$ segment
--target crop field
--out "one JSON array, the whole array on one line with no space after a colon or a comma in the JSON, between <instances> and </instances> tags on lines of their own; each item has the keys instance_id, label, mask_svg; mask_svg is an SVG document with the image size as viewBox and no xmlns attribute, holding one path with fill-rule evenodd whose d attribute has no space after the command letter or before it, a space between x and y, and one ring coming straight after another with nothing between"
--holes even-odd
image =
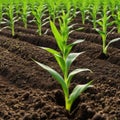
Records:
<instances>
[{"instance_id":1,"label":"crop field","mask_svg":"<svg viewBox=\"0 0 120 120\"><path fill-rule=\"evenodd\" d=\"M54 0L5 0L0 3L0 120L120 120L120 0Z\"/></svg>"}]
</instances>

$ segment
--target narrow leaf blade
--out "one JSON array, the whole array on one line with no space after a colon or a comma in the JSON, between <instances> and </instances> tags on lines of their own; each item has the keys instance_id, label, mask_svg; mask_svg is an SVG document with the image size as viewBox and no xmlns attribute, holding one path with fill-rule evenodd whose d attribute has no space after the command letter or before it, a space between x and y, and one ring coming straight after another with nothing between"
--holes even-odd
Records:
<instances>
[{"instance_id":1,"label":"narrow leaf blade","mask_svg":"<svg viewBox=\"0 0 120 120\"><path fill-rule=\"evenodd\" d=\"M54 36L58 46L61 51L62 51L63 46L62 43L62 37L58 31L55 25L52 21L50 21L50 25Z\"/></svg>"},{"instance_id":2,"label":"narrow leaf blade","mask_svg":"<svg viewBox=\"0 0 120 120\"><path fill-rule=\"evenodd\" d=\"M67 58L66 61L67 69L71 68L70 67L70 66L75 59L80 55L84 53L85 52L82 52L78 53L70 53Z\"/></svg>"},{"instance_id":3,"label":"narrow leaf blade","mask_svg":"<svg viewBox=\"0 0 120 120\"><path fill-rule=\"evenodd\" d=\"M81 72L83 72L87 71L92 72L90 69L84 68L80 68L76 69L69 73L68 78L68 86L70 83L72 78L77 74Z\"/></svg>"},{"instance_id":4,"label":"narrow leaf blade","mask_svg":"<svg viewBox=\"0 0 120 120\"><path fill-rule=\"evenodd\" d=\"M120 40L120 38L116 38L112 40L107 44L106 49L108 48L110 44L116 42Z\"/></svg>"},{"instance_id":5,"label":"narrow leaf blade","mask_svg":"<svg viewBox=\"0 0 120 120\"><path fill-rule=\"evenodd\" d=\"M73 46L79 43L84 42L84 40L76 40L76 41L68 45L67 45L65 53L65 56L67 56L70 52Z\"/></svg>"},{"instance_id":6,"label":"narrow leaf blade","mask_svg":"<svg viewBox=\"0 0 120 120\"><path fill-rule=\"evenodd\" d=\"M64 92L64 94L68 94L68 90L64 80L62 76L56 71L48 66L36 61L33 59L32 59L35 63L42 67L42 68L50 73L54 79L58 81L58 82L61 86Z\"/></svg>"},{"instance_id":7,"label":"narrow leaf blade","mask_svg":"<svg viewBox=\"0 0 120 120\"><path fill-rule=\"evenodd\" d=\"M56 55L60 55L61 54L57 51L51 48L45 47L40 47L40 48L45 50L53 55L58 54Z\"/></svg>"},{"instance_id":8,"label":"narrow leaf blade","mask_svg":"<svg viewBox=\"0 0 120 120\"><path fill-rule=\"evenodd\" d=\"M39 47L47 51L52 54L55 58L60 67L62 71L63 73L65 69L65 63L60 53L57 51L51 48L45 47Z\"/></svg>"},{"instance_id":9,"label":"narrow leaf blade","mask_svg":"<svg viewBox=\"0 0 120 120\"><path fill-rule=\"evenodd\" d=\"M77 99L80 94L84 92L87 88L92 87L91 83L94 81L90 81L89 83L82 85L77 85L73 90L69 97L69 101L71 104Z\"/></svg>"}]
</instances>

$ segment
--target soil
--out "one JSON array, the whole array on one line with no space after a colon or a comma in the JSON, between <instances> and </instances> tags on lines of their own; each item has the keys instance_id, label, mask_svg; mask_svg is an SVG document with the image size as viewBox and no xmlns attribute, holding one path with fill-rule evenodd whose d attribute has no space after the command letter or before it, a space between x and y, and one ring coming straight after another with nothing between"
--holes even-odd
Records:
<instances>
[{"instance_id":1,"label":"soil","mask_svg":"<svg viewBox=\"0 0 120 120\"><path fill-rule=\"evenodd\" d=\"M40 67L33 62L31 58L50 66L56 70L61 73L59 67L51 54L48 53L40 48L39 46L44 46L56 49L58 49L53 36L50 30L49 25L44 27L43 28L43 33L48 30L47 34L40 36L36 33L37 28L33 23L32 25L28 24L28 29L24 28L21 23L17 23L15 28L16 34L13 38L10 30L4 30L0 32L0 120L120 120L120 41L111 45L108 49L108 56L104 56L101 52L102 45L100 36L93 30L91 24L85 25L85 29L80 31L76 31L71 34L69 38L69 42L72 42L78 39L85 39L85 41L73 47L72 52L80 52L85 51L85 53L79 56L72 65L70 70L74 70L76 68L87 68L91 69L94 73L83 72L75 76L71 82L70 91L78 84L83 84L93 80L93 87L89 88L83 93L80 96L75 102L72 107L71 112L66 111L64 107L64 98L63 93L59 84L45 71ZM115 33L108 36L108 41L117 37L120 37L120 34ZM78 23L78 27L82 26L84 26ZM79 19L75 20L78 21Z\"/></svg>"}]
</instances>

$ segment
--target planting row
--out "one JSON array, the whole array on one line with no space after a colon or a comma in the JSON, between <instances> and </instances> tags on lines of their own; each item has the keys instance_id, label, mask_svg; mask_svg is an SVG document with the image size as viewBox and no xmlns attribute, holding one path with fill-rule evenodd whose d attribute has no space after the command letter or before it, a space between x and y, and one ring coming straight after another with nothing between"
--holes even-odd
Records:
<instances>
[{"instance_id":1,"label":"planting row","mask_svg":"<svg viewBox=\"0 0 120 120\"><path fill-rule=\"evenodd\" d=\"M43 117L41 112L46 113L45 117L49 119L63 119L63 115L66 120L79 119L96 119L98 116L101 120L107 118L111 120L119 117L119 87L120 83L119 80L120 74L119 65L113 64L108 60L94 59L94 55L93 50L95 49L96 53L99 53L99 49L100 45L95 44L91 42L84 42L74 47L74 52L79 52L85 50L86 52L78 57L79 58L75 61L71 67L71 71L72 70L79 66L83 67L87 67L91 69L94 73L92 74L88 72L83 72L75 76L72 81L70 88L71 91L76 84L83 84L93 79L94 81L94 87L90 88L77 99L73 106L71 115L67 115L65 110L63 106L64 106L64 97L59 85L52 77L31 61L31 57L38 61L48 65L55 69L61 73L60 69L55 63L55 61L52 56L43 50L36 46L27 42L27 39L22 42L20 38L15 39L1 36L0 49L0 65L1 63L0 70L1 74L7 77L9 79L5 82L12 82L14 86L22 87L22 92L20 88L18 92L16 88L13 93L13 86L7 85L8 89L1 89L1 94L4 93L7 97L7 103L3 102L2 103L1 107L4 109L0 111L3 113L1 114L2 118L7 114L5 113L12 113L7 115L11 118L15 117L15 118L19 117L20 118L28 117L28 114L32 118L33 114L37 112L37 116ZM119 54L116 52L120 49L116 49L115 48L113 52L111 47L110 50L110 55L114 57L116 55L113 53ZM44 100L44 104L42 107L40 98ZM48 47L55 46L51 43ZM49 104L49 110L45 108L48 106ZM34 91L34 95L32 94L31 90ZM23 116L19 113L24 112ZM45 91L41 94L41 90ZM11 101L8 101L9 97ZM37 99L39 101L33 101ZM46 36L47 40L49 37ZM39 41L43 42L41 39ZM11 93L8 91L12 91ZM2 105L5 104L4 107ZM9 108L9 112L7 111ZM16 110L18 114L16 114Z\"/></svg>"},{"instance_id":2,"label":"planting row","mask_svg":"<svg viewBox=\"0 0 120 120\"><path fill-rule=\"evenodd\" d=\"M45 24L49 22L50 18L51 19L55 22L56 18L57 20L64 10L66 12L72 17L72 21L76 16L81 16L82 24L85 24L87 19L91 24L93 24L94 29L102 34L101 32L104 32L104 34L106 33L106 29L110 26L114 24L117 29L117 32L120 33L120 17L119 19L120 11L120 1L118 0L113 0L115 1L109 0L84 0L73 0L69 1L69 0L64 1L60 0L54 1L56 0L45 0L47 1L41 0L42 1L35 0L37 1L32 0L28 1L28 0L21 1L23 0L15 0L17 1L9 0L11 1L5 0L7 1L2 1L0 4L0 25L2 24L6 24L2 29L6 28L10 28L13 36L15 35L14 28L14 24L19 21L22 21L24 25L25 28L27 28L27 23L31 23L31 22L35 23L38 27L38 29L37 31L40 36L42 33L41 29ZM30 19L32 20L28 20L28 17L32 18ZM104 25L104 29L103 27Z\"/></svg>"}]
</instances>

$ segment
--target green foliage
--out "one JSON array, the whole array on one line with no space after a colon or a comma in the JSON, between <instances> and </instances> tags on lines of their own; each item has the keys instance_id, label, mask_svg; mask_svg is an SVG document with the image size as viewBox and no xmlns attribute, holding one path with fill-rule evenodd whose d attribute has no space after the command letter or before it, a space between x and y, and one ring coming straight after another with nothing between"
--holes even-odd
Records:
<instances>
[{"instance_id":1,"label":"green foliage","mask_svg":"<svg viewBox=\"0 0 120 120\"><path fill-rule=\"evenodd\" d=\"M38 28L37 31L40 36L42 35L42 26L46 24L47 23L49 22L45 20L48 20L46 19L43 20L43 18L42 20L43 16L45 16L45 13L44 15L46 7L45 6L43 1L41 1L39 5L35 5L34 3L34 9L32 9L31 13L32 13L34 17L32 21L30 22L35 22Z\"/></svg>"},{"instance_id":2,"label":"green foliage","mask_svg":"<svg viewBox=\"0 0 120 120\"><path fill-rule=\"evenodd\" d=\"M109 3L110 3L109 8L113 17L115 15L116 5L117 1L115 0L110 0Z\"/></svg>"},{"instance_id":3,"label":"green foliage","mask_svg":"<svg viewBox=\"0 0 120 120\"><path fill-rule=\"evenodd\" d=\"M3 19L1 23L2 24L7 24L7 26L3 27L1 30L8 28L11 29L12 36L16 35L15 34L14 25L16 21L17 23L18 19L15 15L14 17L15 12L15 8L13 2L12 2L9 4L8 5L5 10L7 11L3 14L7 16L7 18L1 18Z\"/></svg>"},{"instance_id":4,"label":"green foliage","mask_svg":"<svg viewBox=\"0 0 120 120\"><path fill-rule=\"evenodd\" d=\"M59 11L58 10L59 7L57 6L60 4L55 4L60 2L59 1L59 0L57 1L59 2L57 2L54 0L47 0L46 4L47 2L48 13L49 11L50 20L51 18L54 22L55 23L56 18Z\"/></svg>"},{"instance_id":5,"label":"green foliage","mask_svg":"<svg viewBox=\"0 0 120 120\"><path fill-rule=\"evenodd\" d=\"M87 19L86 14L88 11L88 5L89 5L87 1L85 0L80 0L82 1L78 2L78 8L80 9L80 13L82 18L82 23L85 24L85 20Z\"/></svg>"},{"instance_id":6,"label":"green foliage","mask_svg":"<svg viewBox=\"0 0 120 120\"><path fill-rule=\"evenodd\" d=\"M98 0L93 0L93 4L91 4L89 14L90 12L90 14L92 18L91 22L93 23L93 28L96 29L96 27L97 15L99 11L100 7L100 1Z\"/></svg>"},{"instance_id":7,"label":"green foliage","mask_svg":"<svg viewBox=\"0 0 120 120\"><path fill-rule=\"evenodd\" d=\"M42 19L45 14L47 18L48 16L55 24L55 20L61 15L63 10L67 13L69 12L69 15L73 16L71 17L76 17L77 14L80 13L82 18L82 23L85 24L86 19L90 20L93 24L93 28L96 29L97 27L97 14L98 16L100 12L105 13L106 9L109 11L112 17L115 21L115 25L117 26L118 32L119 34L120 32L120 20L119 15L120 17L120 12L119 7L120 9L120 1L118 0L68 0L62 1L64 0L5 0L0 2L0 22L2 22L4 12L6 12L2 10L4 9L12 3L12 4L14 7L14 16L22 20L24 24L24 27L27 28L28 18L28 16L32 15L34 16L34 20L33 21L38 27L38 32L40 36L42 34L41 31L42 26L46 24L47 21L44 19ZM107 5L107 9L106 7ZM102 17L103 19L103 16ZM105 19L105 16L104 17Z\"/></svg>"},{"instance_id":8,"label":"green foliage","mask_svg":"<svg viewBox=\"0 0 120 120\"><path fill-rule=\"evenodd\" d=\"M3 13L3 6L1 2L0 4L0 25L1 25Z\"/></svg>"},{"instance_id":9,"label":"green foliage","mask_svg":"<svg viewBox=\"0 0 120 120\"><path fill-rule=\"evenodd\" d=\"M115 25L117 26L117 32L120 33L120 3L119 1L116 7L116 14L112 13L114 14L112 15L115 21Z\"/></svg>"},{"instance_id":10,"label":"green foliage","mask_svg":"<svg viewBox=\"0 0 120 120\"><path fill-rule=\"evenodd\" d=\"M98 33L99 33L102 38L102 51L104 55L107 55L107 51L108 47L110 44L119 40L120 40L119 38L115 39L116 40L112 40L107 44L106 42L108 34L112 31L112 30L109 32L107 32L107 28L115 23L113 22L115 21L110 22L111 15L109 15L110 13L110 11L108 11L108 1L107 0L102 2L103 3L102 10L102 14L101 12L102 18L98 20L97 21L98 25L102 28L101 29L97 28L96 29Z\"/></svg>"},{"instance_id":11,"label":"green foliage","mask_svg":"<svg viewBox=\"0 0 120 120\"><path fill-rule=\"evenodd\" d=\"M21 7L22 7L20 13L21 16L20 17L24 24L24 28L27 28L27 19L30 14L30 11L27 9L29 8L27 2L27 0L25 0L24 2L23 0Z\"/></svg>"},{"instance_id":12,"label":"green foliage","mask_svg":"<svg viewBox=\"0 0 120 120\"><path fill-rule=\"evenodd\" d=\"M59 19L60 30L59 32L54 23L55 22L50 21L50 23L51 29L55 38L57 44L59 48L60 52L55 50L51 48L41 47L43 49L47 51L52 54L55 58L63 74L63 77L56 71L50 67L41 63L38 62L34 60L36 63L51 74L55 80L59 81L58 82L61 86L63 90L65 98L65 106L66 110L70 111L73 103L79 95L87 89L90 85L92 81L84 85L78 85L73 89L72 93L69 93L69 89L72 78L77 74L84 71L90 71L91 73L91 70L86 68L80 68L76 69L69 73L69 70L71 65L74 61L79 55L84 53L85 52L77 53L70 53L73 46L79 43L85 41L83 40L78 40L70 44L67 44L68 37L69 33L69 24L71 20L68 13L63 12L63 16L62 14L61 19Z\"/></svg>"}]
</instances>

